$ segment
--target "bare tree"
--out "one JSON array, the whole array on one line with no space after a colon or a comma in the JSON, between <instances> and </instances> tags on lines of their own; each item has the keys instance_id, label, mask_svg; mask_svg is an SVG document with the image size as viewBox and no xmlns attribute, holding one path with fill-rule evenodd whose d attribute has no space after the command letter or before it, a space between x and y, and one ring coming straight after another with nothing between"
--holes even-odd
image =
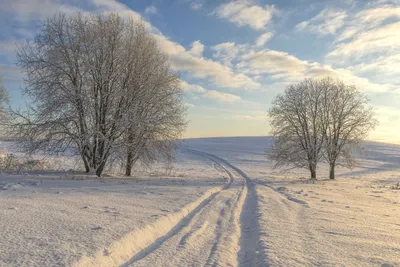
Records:
<instances>
[{"instance_id":1,"label":"bare tree","mask_svg":"<svg viewBox=\"0 0 400 267\"><path fill-rule=\"evenodd\" d=\"M133 78L133 86L127 96L135 102L135 106L130 110L127 123L128 129L124 139L122 139L124 148L126 146L126 157L125 174L130 177L132 168L136 161L140 160L141 163L147 165L161 158L171 160L174 149L178 139L185 128L187 122L183 119L186 110L181 99L182 94L181 85L178 74L171 71L167 56L158 49L158 45L155 39L146 29L143 25L138 25L135 29L135 40L134 53L142 55L135 61L135 75Z\"/></svg>"},{"instance_id":2,"label":"bare tree","mask_svg":"<svg viewBox=\"0 0 400 267\"><path fill-rule=\"evenodd\" d=\"M21 46L18 53L18 63L27 73L25 94L33 101L26 112L14 112L14 128L19 134L26 151L32 153L41 150L50 153L59 153L71 148L81 156L86 171L95 170L97 175L100 176L112 152L128 147L124 144L125 138L133 127L139 127L144 123L136 113L141 106L157 106L156 99L151 97L148 80L154 81L154 77L173 76L168 68L159 66L166 66L167 59L154 44L148 52L153 52L164 57L164 61L150 65L143 64L146 60L144 55L145 47L138 48L137 45L146 45L137 41L143 36L151 37L143 23L130 20L124 21L117 14L89 16L80 14L71 18L61 14L45 21L34 41ZM180 87L169 93L179 95ZM162 92L166 86L158 86L158 90ZM179 102L180 98L173 94L172 98ZM165 110L157 109L161 113Z\"/></svg>"},{"instance_id":3,"label":"bare tree","mask_svg":"<svg viewBox=\"0 0 400 267\"><path fill-rule=\"evenodd\" d=\"M0 74L0 124L4 124L3 125L7 122L9 117L8 110L9 98L7 89L3 86L2 82L2 78Z\"/></svg>"},{"instance_id":4,"label":"bare tree","mask_svg":"<svg viewBox=\"0 0 400 267\"><path fill-rule=\"evenodd\" d=\"M322 114L325 100L322 90L320 90L320 82L311 79L307 79L296 85L292 85L287 88L283 94L279 94L273 101L269 113L271 120L272 133L275 138L275 143L271 150L267 151L267 156L276 163L274 167L279 167L289 165L300 168L305 168L309 170L312 179L316 179L316 175L317 165L323 157L323 150L326 137L323 133L326 131L322 118Z\"/></svg>"},{"instance_id":5,"label":"bare tree","mask_svg":"<svg viewBox=\"0 0 400 267\"><path fill-rule=\"evenodd\" d=\"M335 166L339 165L352 168L355 163L353 150L361 148L361 141L366 138L367 134L376 126L377 122L373 116L372 107L368 105L369 101L366 95L362 93L353 85L345 85L342 81L333 79L328 77L320 80L321 87L327 100L324 107L324 122L326 125L326 129L325 133L326 137L325 153L324 154L326 159L330 167L329 179L335 179Z\"/></svg>"}]
</instances>

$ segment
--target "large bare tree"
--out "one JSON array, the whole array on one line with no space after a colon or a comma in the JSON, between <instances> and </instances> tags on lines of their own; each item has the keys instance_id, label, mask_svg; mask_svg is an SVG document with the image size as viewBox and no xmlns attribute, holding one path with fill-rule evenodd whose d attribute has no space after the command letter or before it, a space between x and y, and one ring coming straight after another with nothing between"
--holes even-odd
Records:
<instances>
[{"instance_id":1,"label":"large bare tree","mask_svg":"<svg viewBox=\"0 0 400 267\"><path fill-rule=\"evenodd\" d=\"M361 148L361 141L365 139L369 132L376 126L377 122L374 118L372 108L366 95L361 92L353 85L347 85L343 82L337 79L325 78L320 81L322 89L328 101L325 101L324 111L326 127L325 136L326 134L326 141L324 154L330 167L329 179L335 179L335 167L339 165L352 168L355 162L354 157L354 151Z\"/></svg>"},{"instance_id":2,"label":"large bare tree","mask_svg":"<svg viewBox=\"0 0 400 267\"><path fill-rule=\"evenodd\" d=\"M73 148L82 158L86 171L94 170L100 176L110 156L116 151L130 147L126 138L136 128L142 128L146 137L149 131L141 126L148 124L146 117L139 115L141 107L158 107L152 112L162 114L170 108L163 103L162 108L158 106L157 98L151 96L167 92L164 97L170 97L178 107L182 106L179 85L175 82L154 85L160 80L178 80L177 75L169 69L167 57L160 50L143 22L121 19L117 14L105 15L79 15L71 17L61 14L45 21L34 41L21 46L18 53L18 63L27 73L25 94L33 101L25 113L16 112L14 125L26 150L31 153L40 150L50 153L57 153ZM178 115L178 129L185 118L182 110ZM151 60L153 64L146 64ZM154 141L159 141L155 136Z\"/></svg>"},{"instance_id":3,"label":"large bare tree","mask_svg":"<svg viewBox=\"0 0 400 267\"><path fill-rule=\"evenodd\" d=\"M323 148L326 137L324 133L326 129L322 119L322 114L325 100L322 89L320 91L320 82L311 79L307 79L298 84L288 86L284 93L276 96L269 111L269 116L271 120L272 133L275 138L275 143L271 150L267 154L270 159L275 161L275 166L278 167L289 165L300 168L305 168L309 170L312 179L316 179L317 164L323 157Z\"/></svg>"}]
</instances>

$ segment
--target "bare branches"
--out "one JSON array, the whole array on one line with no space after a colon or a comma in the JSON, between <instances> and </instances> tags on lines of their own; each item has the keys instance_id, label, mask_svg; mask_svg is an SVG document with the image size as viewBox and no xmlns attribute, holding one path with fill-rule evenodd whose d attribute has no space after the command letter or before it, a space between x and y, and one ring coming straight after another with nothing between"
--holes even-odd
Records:
<instances>
[{"instance_id":1,"label":"bare branches","mask_svg":"<svg viewBox=\"0 0 400 267\"><path fill-rule=\"evenodd\" d=\"M184 110L180 96L181 92L177 75L170 70L167 56L161 52L155 40L145 27L143 22L130 20L122 20L117 14L92 16L79 14L73 18L61 14L45 21L34 41L21 46L18 55L18 64L27 71L25 94L32 100L32 106L24 113L14 112L14 128L17 129L26 151L31 152L42 150L52 153L72 148L81 156L87 172L93 168L100 176L110 156L134 146L136 157L142 155L143 147L153 147L152 150L164 150L165 145L147 145L177 138L184 128ZM128 135L135 140L127 142Z\"/></svg>"},{"instance_id":2,"label":"bare branches","mask_svg":"<svg viewBox=\"0 0 400 267\"><path fill-rule=\"evenodd\" d=\"M324 159L328 162L331 168L330 178L334 179L334 169L336 165L350 167L354 166L353 150L360 148L360 143L375 126L377 122L373 117L372 109L368 104L368 100L366 96L357 90L355 86L347 86L343 82L328 77L320 80L306 79L300 84L289 86L283 94L276 97L269 112L271 119L272 132L276 139L275 146L268 153L269 158L276 162L276 167L287 165L292 165L296 167L309 169L311 173L311 178L316 178L316 169L317 163Z\"/></svg>"},{"instance_id":3,"label":"bare branches","mask_svg":"<svg viewBox=\"0 0 400 267\"><path fill-rule=\"evenodd\" d=\"M325 104L325 110L326 118L325 122L326 128L326 141L324 157L330 166L330 179L334 179L335 175L334 172L335 166L339 165L351 168L354 166L355 162L352 151L360 149L360 141L366 138L367 134L377 125L377 121L373 117L372 107L368 105L368 98L354 86L345 85L342 81L329 78L322 79L322 90L324 90L326 97L329 101Z\"/></svg>"},{"instance_id":4,"label":"bare branches","mask_svg":"<svg viewBox=\"0 0 400 267\"><path fill-rule=\"evenodd\" d=\"M283 95L278 95L273 102L272 107L269 111L269 115L271 119L272 134L276 137L275 147L268 153L269 158L275 161L277 166L281 166L291 164L297 167L310 169L311 178L316 178L316 171L317 163L322 159L322 149L325 139L324 133L325 127L321 119L321 114L323 102L323 97L322 93L319 89L319 82L307 79L300 84L289 86L286 90Z\"/></svg>"},{"instance_id":5,"label":"bare branches","mask_svg":"<svg viewBox=\"0 0 400 267\"><path fill-rule=\"evenodd\" d=\"M7 89L2 85L2 81L1 74L0 75L0 125L6 125L9 119L8 107L7 107L9 103L9 99ZM4 132L2 136L4 137Z\"/></svg>"}]
</instances>

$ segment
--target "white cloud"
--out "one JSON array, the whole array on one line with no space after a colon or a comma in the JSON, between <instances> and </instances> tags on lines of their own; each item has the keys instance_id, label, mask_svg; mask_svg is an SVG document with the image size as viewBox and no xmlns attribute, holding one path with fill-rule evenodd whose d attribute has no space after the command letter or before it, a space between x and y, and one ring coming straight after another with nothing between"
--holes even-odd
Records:
<instances>
[{"instance_id":1,"label":"white cloud","mask_svg":"<svg viewBox=\"0 0 400 267\"><path fill-rule=\"evenodd\" d=\"M233 103L238 101L241 100L241 97L236 95L231 94L217 91L213 90L210 90L203 94L204 97L211 99L216 100L220 102Z\"/></svg>"},{"instance_id":2,"label":"white cloud","mask_svg":"<svg viewBox=\"0 0 400 267\"><path fill-rule=\"evenodd\" d=\"M368 76L381 82L399 84L400 68L400 59L398 56L400 53L400 7L397 5L388 5L391 1L371 2L367 5L367 9L362 10L353 14L346 24L342 32L336 36L333 49L326 55L326 61L334 66L347 67L347 69L355 73Z\"/></svg>"},{"instance_id":3,"label":"white cloud","mask_svg":"<svg viewBox=\"0 0 400 267\"><path fill-rule=\"evenodd\" d=\"M203 93L207 91L206 89L199 85L188 84L186 81L181 80L181 85L185 92L199 93Z\"/></svg>"},{"instance_id":4,"label":"white cloud","mask_svg":"<svg viewBox=\"0 0 400 267\"><path fill-rule=\"evenodd\" d=\"M184 103L185 107L189 108L193 108L196 107L194 104L190 103Z\"/></svg>"},{"instance_id":5,"label":"white cloud","mask_svg":"<svg viewBox=\"0 0 400 267\"><path fill-rule=\"evenodd\" d=\"M190 4L190 6L193 10L197 10L201 9L203 5L200 3L198 3L194 2Z\"/></svg>"},{"instance_id":6,"label":"white cloud","mask_svg":"<svg viewBox=\"0 0 400 267\"><path fill-rule=\"evenodd\" d=\"M255 75L263 73L275 74L279 74L284 75L281 77L290 77L297 76L301 77L302 75L307 69L308 62L300 60L299 59L284 52L277 51L273 50L263 50L259 51L252 51L248 53L241 56L242 61L236 66L246 73L256 74Z\"/></svg>"},{"instance_id":7,"label":"white cloud","mask_svg":"<svg viewBox=\"0 0 400 267\"><path fill-rule=\"evenodd\" d=\"M375 83L366 78L355 76L351 69L341 68L333 68L328 65L322 65L316 62L310 62L303 60L284 52L273 50L258 50L247 45L237 45L233 42L229 42L210 47L216 52L213 57L223 61L225 64L233 65L238 72L252 76L255 81L261 80L263 74L268 74L268 78L275 80L280 80L280 84L288 84L298 82L307 77L312 78L319 78L327 76L337 77L350 84L354 84L366 92L384 92L396 90L396 86L386 83ZM392 59L394 63L397 59L397 57Z\"/></svg>"},{"instance_id":8,"label":"white cloud","mask_svg":"<svg viewBox=\"0 0 400 267\"><path fill-rule=\"evenodd\" d=\"M188 72L192 77L210 80L216 86L221 87L247 89L252 89L260 87L261 85L242 73L236 73L229 67L210 59L200 58L200 52L203 48L201 42L195 42L191 51L187 51L183 46L170 40L149 23L143 20L148 27L153 31L155 36L159 42L160 47L169 55L171 64L176 70ZM31 19L40 19L61 11L67 11L71 12L80 11L84 11L84 9L61 4L55 0L17 0L13 1L0 2L0 10L14 14L16 18ZM105 13L116 12L121 16L125 18L142 19L140 14L132 10L122 3L112 0L89 0L86 4L86 8L90 7L91 12L101 12Z\"/></svg>"},{"instance_id":9,"label":"white cloud","mask_svg":"<svg viewBox=\"0 0 400 267\"><path fill-rule=\"evenodd\" d=\"M272 32L269 32L265 33L259 36L257 40L256 41L256 45L257 47L261 47L265 45L273 36L274 34Z\"/></svg>"},{"instance_id":10,"label":"white cloud","mask_svg":"<svg viewBox=\"0 0 400 267\"><path fill-rule=\"evenodd\" d=\"M171 41L162 35L155 35L155 36L159 42L160 47L169 55L172 66L179 71L187 71L192 76L196 78L207 79L215 85L221 87L229 88L252 89L259 88L261 85L246 75L241 73L235 73L230 67L222 65L221 63L208 59L196 57L190 53L181 45Z\"/></svg>"},{"instance_id":11,"label":"white cloud","mask_svg":"<svg viewBox=\"0 0 400 267\"><path fill-rule=\"evenodd\" d=\"M216 15L221 18L227 19L231 22L239 26L249 26L257 30L264 29L266 25L270 22L273 16L277 11L275 7L267 5L264 7L256 5L253 5L251 1L243 0L239 0L237 1L233 1L220 5L215 11Z\"/></svg>"},{"instance_id":12,"label":"white cloud","mask_svg":"<svg viewBox=\"0 0 400 267\"><path fill-rule=\"evenodd\" d=\"M323 10L316 16L308 21L304 21L296 25L296 30L306 30L322 35L335 34L339 29L343 27L343 26L347 17L347 12L343 10L335 9L327 9L329 8Z\"/></svg>"},{"instance_id":13,"label":"white cloud","mask_svg":"<svg viewBox=\"0 0 400 267\"><path fill-rule=\"evenodd\" d=\"M268 120L268 116L261 116L263 115L259 116L247 115L235 115L231 117L234 119L241 120L258 121L264 121Z\"/></svg>"},{"instance_id":14,"label":"white cloud","mask_svg":"<svg viewBox=\"0 0 400 267\"><path fill-rule=\"evenodd\" d=\"M308 65L309 66L305 75L306 77L317 78L328 76L335 77L340 79L349 84L353 84L363 91L372 93L377 92L387 92L395 90L396 86L389 84L379 83L379 84L371 82L369 79L361 77L354 75L352 71L344 68L335 68L335 69L330 66L325 65L321 65L318 63L313 63Z\"/></svg>"},{"instance_id":15,"label":"white cloud","mask_svg":"<svg viewBox=\"0 0 400 267\"><path fill-rule=\"evenodd\" d=\"M192 43L192 47L189 52L193 55L197 57L202 57L202 56L204 49L205 46L198 40Z\"/></svg>"},{"instance_id":16,"label":"white cloud","mask_svg":"<svg viewBox=\"0 0 400 267\"><path fill-rule=\"evenodd\" d=\"M265 50L257 51L251 50L250 52L240 55L241 62L236 65L237 68L244 73L257 77L261 74L268 74L269 79L280 80L282 84L285 84L298 82L306 78L319 78L329 76L339 78L347 83L356 85L357 87L366 92L386 92L396 90L396 85L381 83L377 84L366 78L355 76L351 70L343 68L333 68L328 65L321 65L320 63L301 60L294 56L287 53L273 50Z\"/></svg>"},{"instance_id":17,"label":"white cloud","mask_svg":"<svg viewBox=\"0 0 400 267\"><path fill-rule=\"evenodd\" d=\"M226 43L221 43L211 47L211 49L216 52L212 55L215 59L217 59L221 61L226 65L228 66L232 66L232 62L237 58L239 54L243 54L249 50L249 46L245 44L236 44L233 42L224 42Z\"/></svg>"},{"instance_id":18,"label":"white cloud","mask_svg":"<svg viewBox=\"0 0 400 267\"><path fill-rule=\"evenodd\" d=\"M132 18L136 20L142 19L142 16L137 12L132 10L125 5L117 1L113 0L89 0L89 3L93 5L96 9L95 11L98 12L108 13L112 12L116 12L121 16L125 18ZM148 27L151 28L151 25L147 22L143 20Z\"/></svg>"},{"instance_id":19,"label":"white cloud","mask_svg":"<svg viewBox=\"0 0 400 267\"><path fill-rule=\"evenodd\" d=\"M392 55L376 57L372 62L365 62L348 67L351 71L360 74L369 75L367 76L375 77L381 81L389 83L394 84L400 85L400 81L398 77L400 77L400 53Z\"/></svg>"},{"instance_id":20,"label":"white cloud","mask_svg":"<svg viewBox=\"0 0 400 267\"><path fill-rule=\"evenodd\" d=\"M327 55L328 58L338 61L350 60L359 59L365 56L371 55L373 53L386 53L390 54L396 51L400 51L400 21L395 23L388 24L378 28L363 32L359 34L350 41L341 43L335 46L334 50Z\"/></svg>"},{"instance_id":21,"label":"white cloud","mask_svg":"<svg viewBox=\"0 0 400 267\"><path fill-rule=\"evenodd\" d=\"M0 11L2 12L14 14L16 20L25 22L31 20L44 19L59 12L63 12L69 14L71 14L82 10L78 8L67 4L62 4L58 1L54 0L14 0L10 1L0 1Z\"/></svg>"},{"instance_id":22,"label":"white cloud","mask_svg":"<svg viewBox=\"0 0 400 267\"><path fill-rule=\"evenodd\" d=\"M241 97L236 95L222 92L214 90L207 90L203 87L199 85L193 84L189 84L185 81L181 80L181 85L185 92L192 93L197 93L201 96L210 99L220 102L227 103L233 103L238 101L241 100Z\"/></svg>"},{"instance_id":23,"label":"white cloud","mask_svg":"<svg viewBox=\"0 0 400 267\"><path fill-rule=\"evenodd\" d=\"M157 12L157 8L153 5L146 7L144 11L144 13L149 15L152 14L156 14Z\"/></svg>"}]
</instances>

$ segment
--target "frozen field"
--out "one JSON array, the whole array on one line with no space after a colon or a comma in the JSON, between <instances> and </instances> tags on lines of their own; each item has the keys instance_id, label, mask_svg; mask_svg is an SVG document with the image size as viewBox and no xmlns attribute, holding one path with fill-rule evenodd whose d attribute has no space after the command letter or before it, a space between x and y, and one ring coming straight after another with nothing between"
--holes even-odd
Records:
<instances>
[{"instance_id":1,"label":"frozen field","mask_svg":"<svg viewBox=\"0 0 400 267\"><path fill-rule=\"evenodd\" d=\"M327 167L321 166L318 172L319 180L314 184L307 181L308 173L304 170L278 171L271 168L272 164L266 162L264 151L269 147L271 139L267 137L242 137L238 138L220 138L190 139L185 141L172 168L166 168L161 164L149 170L136 172L138 177L130 179L109 177L101 180L76 171L33 172L18 174L1 174L0 182L0 266L311 266L400 266L400 190L396 187L400 179L400 146L380 143L367 143L365 152L360 158L360 165L353 170L337 169L337 180L329 182ZM67 170L72 168L74 161L65 157L52 160L59 170L62 165Z\"/></svg>"}]
</instances>

